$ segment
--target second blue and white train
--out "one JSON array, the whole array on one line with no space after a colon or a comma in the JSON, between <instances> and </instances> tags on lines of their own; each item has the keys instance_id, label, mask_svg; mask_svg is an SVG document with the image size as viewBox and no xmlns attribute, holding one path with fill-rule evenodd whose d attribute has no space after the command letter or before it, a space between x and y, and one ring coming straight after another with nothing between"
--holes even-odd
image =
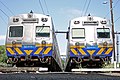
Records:
<instances>
[{"instance_id":1,"label":"second blue and white train","mask_svg":"<svg viewBox=\"0 0 120 80\"><path fill-rule=\"evenodd\" d=\"M112 32L110 22L106 19L99 17L92 16L88 15L90 16L85 16L76 18L71 20L68 28L67 40L68 38L67 47L67 56L66 60L65 71L70 71L74 68L80 68L78 67L89 68L98 68L103 67L103 66L106 62L109 63L110 63L112 55L113 49L113 45Z\"/></svg>"}]
</instances>

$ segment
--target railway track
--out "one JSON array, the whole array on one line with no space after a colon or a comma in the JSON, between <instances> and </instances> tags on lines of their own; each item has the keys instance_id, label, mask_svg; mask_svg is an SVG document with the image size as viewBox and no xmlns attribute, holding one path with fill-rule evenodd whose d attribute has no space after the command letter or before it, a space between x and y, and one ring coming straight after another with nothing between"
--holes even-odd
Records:
<instances>
[{"instance_id":1,"label":"railway track","mask_svg":"<svg viewBox=\"0 0 120 80\"><path fill-rule=\"evenodd\" d=\"M57 72L49 72L47 68L39 67L0 67L0 73L61 73L59 74L63 73L61 74L72 73L79 73L77 74L82 73L120 73L120 68L115 68L117 69L112 68L108 68L104 69L106 68L102 69L72 69L72 72L63 72L65 71Z\"/></svg>"},{"instance_id":2,"label":"railway track","mask_svg":"<svg viewBox=\"0 0 120 80\"><path fill-rule=\"evenodd\" d=\"M87 79L92 80L119 80L120 78L120 74L118 73L82 73L68 72L42 72L37 74L35 73L4 73L0 74L0 80L14 80L12 79L17 80L89 80Z\"/></svg>"},{"instance_id":3,"label":"railway track","mask_svg":"<svg viewBox=\"0 0 120 80\"><path fill-rule=\"evenodd\" d=\"M8 73L21 72L27 72L25 73L30 72L36 72L36 73L40 71L47 71L47 69L45 67L44 69L39 67L0 67L0 72L4 73Z\"/></svg>"},{"instance_id":4,"label":"railway track","mask_svg":"<svg viewBox=\"0 0 120 80\"><path fill-rule=\"evenodd\" d=\"M90 69L86 69L86 70L90 70L89 71L85 71L85 69L80 69L82 70L81 71L67 72L52 72L44 71L44 68L42 72L41 70L41 67L0 67L0 78L1 78L0 80L10 80L14 79L19 80L17 79L22 80L57 80L55 79L60 80L89 80L87 79L92 80L114 80L112 79L117 80L119 80L120 76L119 72L120 72L120 71L108 71L110 72L106 71L100 72L99 70L101 69L98 69L99 72L98 73L96 68L93 72L93 69L91 69L91 72Z\"/></svg>"}]
</instances>

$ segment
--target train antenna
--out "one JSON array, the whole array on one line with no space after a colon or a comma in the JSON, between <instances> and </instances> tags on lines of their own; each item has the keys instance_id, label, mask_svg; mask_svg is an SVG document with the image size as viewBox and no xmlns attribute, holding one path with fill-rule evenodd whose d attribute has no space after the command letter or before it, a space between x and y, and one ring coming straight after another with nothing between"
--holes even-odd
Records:
<instances>
[{"instance_id":1,"label":"train antenna","mask_svg":"<svg viewBox=\"0 0 120 80\"><path fill-rule=\"evenodd\" d=\"M91 16L89 12L88 16Z\"/></svg>"},{"instance_id":2,"label":"train antenna","mask_svg":"<svg viewBox=\"0 0 120 80\"><path fill-rule=\"evenodd\" d=\"M32 9L30 12L31 13L33 13Z\"/></svg>"}]
</instances>

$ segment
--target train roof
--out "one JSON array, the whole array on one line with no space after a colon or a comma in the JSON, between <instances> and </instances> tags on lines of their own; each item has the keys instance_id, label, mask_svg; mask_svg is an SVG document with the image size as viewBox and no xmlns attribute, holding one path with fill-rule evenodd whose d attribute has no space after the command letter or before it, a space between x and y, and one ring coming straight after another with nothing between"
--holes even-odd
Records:
<instances>
[{"instance_id":1,"label":"train roof","mask_svg":"<svg viewBox=\"0 0 120 80\"><path fill-rule=\"evenodd\" d=\"M13 25L24 23L35 23L48 22L48 23L52 22L52 17L48 15L41 14L35 13L28 13L24 14L20 14L13 16L12 15L9 19L9 25L15 24Z\"/></svg>"},{"instance_id":2,"label":"train roof","mask_svg":"<svg viewBox=\"0 0 120 80\"><path fill-rule=\"evenodd\" d=\"M99 17L93 16L81 16L83 17L78 17L71 20L72 21L76 20L83 21L87 21L89 18L94 21L107 20L107 19Z\"/></svg>"},{"instance_id":3,"label":"train roof","mask_svg":"<svg viewBox=\"0 0 120 80\"><path fill-rule=\"evenodd\" d=\"M27 13L25 14L21 14L9 17L11 18L16 17L26 18L30 17L31 14L32 16L32 17L36 18L41 17L51 18L51 16L42 14L34 13Z\"/></svg>"},{"instance_id":4,"label":"train roof","mask_svg":"<svg viewBox=\"0 0 120 80\"><path fill-rule=\"evenodd\" d=\"M72 28L72 25L76 25L77 26L76 24L78 24L82 26L87 25L91 25L94 26L92 25L101 26L99 25L103 26L103 25L107 26L111 26L110 21L111 20L107 20L107 19L95 16L81 16L83 17L78 17L70 20L70 24Z\"/></svg>"}]
</instances>

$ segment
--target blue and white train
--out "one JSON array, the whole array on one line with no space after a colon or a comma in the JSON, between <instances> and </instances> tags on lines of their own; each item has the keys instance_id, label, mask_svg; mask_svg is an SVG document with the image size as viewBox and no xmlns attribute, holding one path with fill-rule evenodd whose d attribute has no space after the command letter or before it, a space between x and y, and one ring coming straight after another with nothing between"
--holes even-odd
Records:
<instances>
[{"instance_id":1,"label":"blue and white train","mask_svg":"<svg viewBox=\"0 0 120 80\"><path fill-rule=\"evenodd\" d=\"M111 60L113 49L113 43L111 26L109 21L103 18L92 16L88 15L90 16L79 17L71 20L69 25L67 37L68 41L67 46L67 55L65 69L67 71L71 71L71 69L81 67L85 68L92 67L98 68L96 67L101 67L107 62L108 64Z\"/></svg>"},{"instance_id":2,"label":"blue and white train","mask_svg":"<svg viewBox=\"0 0 120 80\"><path fill-rule=\"evenodd\" d=\"M15 16L10 17L8 25L6 40L6 52L8 57L8 61L7 62L17 66L32 66L49 67L47 68L51 71L61 71L62 69L61 60L59 51L57 41L55 34L55 32L53 22L51 17L46 15L33 13L32 12L27 14L22 14Z\"/></svg>"}]
</instances>

